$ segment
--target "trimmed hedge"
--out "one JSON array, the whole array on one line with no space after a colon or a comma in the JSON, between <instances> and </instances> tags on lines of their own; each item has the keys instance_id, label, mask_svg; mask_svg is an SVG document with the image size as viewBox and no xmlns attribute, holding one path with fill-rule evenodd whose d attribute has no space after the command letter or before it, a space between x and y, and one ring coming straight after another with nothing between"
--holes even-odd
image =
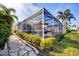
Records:
<instances>
[{"instance_id":1,"label":"trimmed hedge","mask_svg":"<svg viewBox=\"0 0 79 59\"><path fill-rule=\"evenodd\" d=\"M31 43L33 45L40 45L41 38L38 36L36 36L22 32L17 32L15 33L21 37L21 38L29 43Z\"/></svg>"},{"instance_id":2,"label":"trimmed hedge","mask_svg":"<svg viewBox=\"0 0 79 59\"><path fill-rule=\"evenodd\" d=\"M41 40L40 47L42 47L44 49L48 49L53 47L56 42L56 41L55 37L51 37Z\"/></svg>"},{"instance_id":3,"label":"trimmed hedge","mask_svg":"<svg viewBox=\"0 0 79 59\"><path fill-rule=\"evenodd\" d=\"M50 37L45 39L41 39L39 36L35 36L31 34L29 34L22 32L18 32L16 31L17 36L18 35L24 40L33 45L36 45L42 48L43 49L48 49L49 47L49 49L53 47L56 42L56 41L55 37Z\"/></svg>"}]
</instances>

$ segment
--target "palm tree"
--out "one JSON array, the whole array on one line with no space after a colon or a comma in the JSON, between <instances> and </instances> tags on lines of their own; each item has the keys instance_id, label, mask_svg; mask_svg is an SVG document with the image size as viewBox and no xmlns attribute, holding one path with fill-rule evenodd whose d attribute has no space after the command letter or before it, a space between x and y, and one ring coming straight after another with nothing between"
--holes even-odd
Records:
<instances>
[{"instance_id":1,"label":"palm tree","mask_svg":"<svg viewBox=\"0 0 79 59\"><path fill-rule=\"evenodd\" d=\"M64 25L65 17L65 16L63 12L59 11L57 17L57 19L60 19Z\"/></svg>"},{"instance_id":2,"label":"palm tree","mask_svg":"<svg viewBox=\"0 0 79 59\"><path fill-rule=\"evenodd\" d=\"M62 23L65 18L64 13L60 11L59 10L57 18L62 20Z\"/></svg>"},{"instance_id":3,"label":"palm tree","mask_svg":"<svg viewBox=\"0 0 79 59\"><path fill-rule=\"evenodd\" d=\"M63 12L59 11L58 14L57 18L62 20L62 24L63 22L66 26L66 30L69 29L70 25L69 25L72 18L74 18L75 21L75 18L73 14L71 13L70 9L67 9Z\"/></svg>"},{"instance_id":4,"label":"palm tree","mask_svg":"<svg viewBox=\"0 0 79 59\"><path fill-rule=\"evenodd\" d=\"M10 34L14 32L12 28L13 24L17 19L18 21L17 15L16 17L13 13L12 15L12 12L15 13L15 10L11 8L7 8L7 7L1 4L0 5L0 49L3 49L5 45L5 44L8 40L8 38L10 35ZM12 32L11 33L11 31L12 31Z\"/></svg>"},{"instance_id":5,"label":"palm tree","mask_svg":"<svg viewBox=\"0 0 79 59\"><path fill-rule=\"evenodd\" d=\"M15 20L18 20L18 17L11 13L15 13L15 10L11 8L7 8L7 7L1 4L0 5L0 18L5 20L7 24L8 23L10 26L11 29L13 24L13 23L17 21ZM2 21L3 21L3 20L2 19Z\"/></svg>"},{"instance_id":6,"label":"palm tree","mask_svg":"<svg viewBox=\"0 0 79 59\"><path fill-rule=\"evenodd\" d=\"M75 20L75 18L73 14L71 13L70 9L66 9L64 12L65 17L66 21L66 28L69 29L70 25L69 25L72 18Z\"/></svg>"}]
</instances>

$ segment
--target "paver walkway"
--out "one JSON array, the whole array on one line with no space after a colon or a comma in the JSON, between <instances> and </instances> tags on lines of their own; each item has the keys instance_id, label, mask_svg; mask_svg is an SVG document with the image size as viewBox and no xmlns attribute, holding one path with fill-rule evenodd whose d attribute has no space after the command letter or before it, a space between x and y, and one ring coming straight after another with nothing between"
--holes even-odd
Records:
<instances>
[{"instance_id":1,"label":"paver walkway","mask_svg":"<svg viewBox=\"0 0 79 59\"><path fill-rule=\"evenodd\" d=\"M38 51L37 49L29 44L25 41L20 39L19 37L15 35L11 35L9 38L9 40L7 44L5 45L5 49L4 50L0 50L0 56L37 56L39 52Z\"/></svg>"}]
</instances>

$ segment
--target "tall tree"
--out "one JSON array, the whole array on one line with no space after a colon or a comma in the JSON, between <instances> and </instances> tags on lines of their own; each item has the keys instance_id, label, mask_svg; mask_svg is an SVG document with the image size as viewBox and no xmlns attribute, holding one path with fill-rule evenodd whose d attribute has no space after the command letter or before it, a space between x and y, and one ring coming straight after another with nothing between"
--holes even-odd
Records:
<instances>
[{"instance_id":1,"label":"tall tree","mask_svg":"<svg viewBox=\"0 0 79 59\"><path fill-rule=\"evenodd\" d=\"M70 25L71 18L72 19L76 20L75 19L75 18L73 14L72 14L70 9L66 9L64 12L65 17L66 21L66 28L69 29Z\"/></svg>"},{"instance_id":2,"label":"tall tree","mask_svg":"<svg viewBox=\"0 0 79 59\"><path fill-rule=\"evenodd\" d=\"M57 18L62 20L62 23L66 24L66 30L69 29L70 25L70 22L72 18L75 20L75 18L73 14L71 13L70 9L66 9L64 12L60 11L59 10Z\"/></svg>"},{"instance_id":3,"label":"tall tree","mask_svg":"<svg viewBox=\"0 0 79 59\"><path fill-rule=\"evenodd\" d=\"M9 8L1 4L0 5L0 19L3 19L1 21L4 23L4 21L6 21L5 25L6 24L10 25L10 28L12 28L13 23L17 21L18 19L18 18L15 14L14 16L15 10L11 8Z\"/></svg>"},{"instance_id":4,"label":"tall tree","mask_svg":"<svg viewBox=\"0 0 79 59\"><path fill-rule=\"evenodd\" d=\"M57 17L57 19L61 20L64 25L65 20L65 16L63 12L61 11L59 11Z\"/></svg>"}]
</instances>

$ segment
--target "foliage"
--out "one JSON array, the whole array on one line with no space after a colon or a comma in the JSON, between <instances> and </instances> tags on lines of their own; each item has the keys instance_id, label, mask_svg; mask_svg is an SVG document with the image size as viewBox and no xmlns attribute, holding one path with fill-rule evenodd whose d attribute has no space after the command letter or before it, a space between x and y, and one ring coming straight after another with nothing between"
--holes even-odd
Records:
<instances>
[{"instance_id":1,"label":"foliage","mask_svg":"<svg viewBox=\"0 0 79 59\"><path fill-rule=\"evenodd\" d=\"M50 38L43 39L41 40L40 47L42 47L44 49L52 48L56 42L56 41L55 37L48 37Z\"/></svg>"},{"instance_id":2,"label":"foliage","mask_svg":"<svg viewBox=\"0 0 79 59\"><path fill-rule=\"evenodd\" d=\"M39 45L41 40L39 36L34 36L30 34L29 36L29 40L28 41L32 43L34 45Z\"/></svg>"},{"instance_id":3,"label":"foliage","mask_svg":"<svg viewBox=\"0 0 79 59\"><path fill-rule=\"evenodd\" d=\"M13 23L15 23L18 19L18 18L15 14L14 16L15 10L13 8L9 8L1 4L0 5L0 19L1 23L5 23L4 24L6 23L7 26L8 24L11 29L12 27ZM11 31L12 31L13 30L11 30Z\"/></svg>"},{"instance_id":4,"label":"foliage","mask_svg":"<svg viewBox=\"0 0 79 59\"><path fill-rule=\"evenodd\" d=\"M62 55L69 56L79 56L79 49L71 47L67 47L66 50L65 48Z\"/></svg>"},{"instance_id":5,"label":"foliage","mask_svg":"<svg viewBox=\"0 0 79 59\"><path fill-rule=\"evenodd\" d=\"M39 36L35 36L31 34L29 34L22 32L18 32L16 31L17 36L18 35L23 39L29 43L33 45L38 45L39 47L39 44L41 48L46 49L54 47L53 46L56 42L56 41L55 37L50 37L45 39L41 39Z\"/></svg>"},{"instance_id":6,"label":"foliage","mask_svg":"<svg viewBox=\"0 0 79 59\"><path fill-rule=\"evenodd\" d=\"M68 47L64 49L63 52L50 52L50 55L59 56L79 56L79 49L71 47Z\"/></svg>"},{"instance_id":7,"label":"foliage","mask_svg":"<svg viewBox=\"0 0 79 59\"><path fill-rule=\"evenodd\" d=\"M74 40L78 41L79 39L79 32L77 31L72 31L66 35L64 36L66 37L72 39L70 40Z\"/></svg>"},{"instance_id":8,"label":"foliage","mask_svg":"<svg viewBox=\"0 0 79 59\"><path fill-rule=\"evenodd\" d=\"M5 45L5 44L8 40L9 35L10 37L12 25L14 18L18 18L14 15L10 13L13 11L13 12L15 11L11 8L8 8L5 6L1 4L0 5L0 49L3 49Z\"/></svg>"},{"instance_id":9,"label":"foliage","mask_svg":"<svg viewBox=\"0 0 79 59\"><path fill-rule=\"evenodd\" d=\"M64 22L66 24L66 28L68 31L70 22L72 19L72 17L75 21L75 18L73 14L72 14L70 9L66 9L64 12L60 11L58 13L57 17L60 21L61 19L63 23Z\"/></svg>"},{"instance_id":10,"label":"foliage","mask_svg":"<svg viewBox=\"0 0 79 59\"><path fill-rule=\"evenodd\" d=\"M8 38L11 33L11 29L10 28L9 29L7 25L0 23L0 49L3 49L5 45L6 41L7 43Z\"/></svg>"},{"instance_id":11,"label":"foliage","mask_svg":"<svg viewBox=\"0 0 79 59\"><path fill-rule=\"evenodd\" d=\"M17 36L18 35L25 40L33 45L39 45L41 40L39 36L36 36L22 32L18 32L16 31Z\"/></svg>"},{"instance_id":12,"label":"foliage","mask_svg":"<svg viewBox=\"0 0 79 59\"><path fill-rule=\"evenodd\" d=\"M56 44L55 46L54 44L54 48L53 52L50 52L50 55L54 55L59 56L59 55L70 56L68 55L72 56L76 55L74 56L79 56L79 32L77 31L72 31L70 32L65 34L64 39Z\"/></svg>"},{"instance_id":13,"label":"foliage","mask_svg":"<svg viewBox=\"0 0 79 59\"><path fill-rule=\"evenodd\" d=\"M64 40L63 39L65 34L59 34L55 36L58 41Z\"/></svg>"},{"instance_id":14,"label":"foliage","mask_svg":"<svg viewBox=\"0 0 79 59\"><path fill-rule=\"evenodd\" d=\"M71 31L72 30L66 29L66 33L70 33Z\"/></svg>"}]
</instances>

